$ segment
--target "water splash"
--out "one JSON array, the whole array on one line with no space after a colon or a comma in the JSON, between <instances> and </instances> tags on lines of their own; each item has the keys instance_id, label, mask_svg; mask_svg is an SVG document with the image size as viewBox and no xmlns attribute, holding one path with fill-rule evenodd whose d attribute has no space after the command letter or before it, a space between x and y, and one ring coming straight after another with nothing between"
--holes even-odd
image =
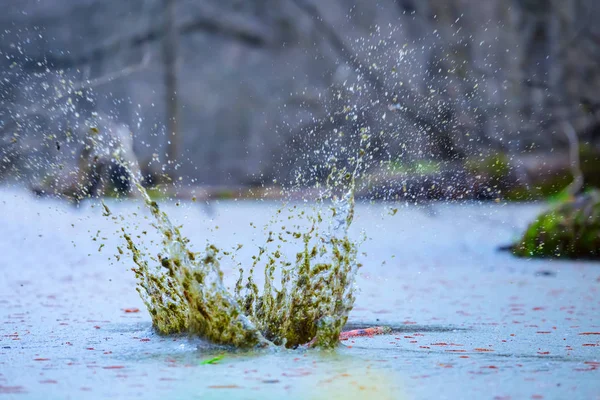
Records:
<instances>
[{"instance_id":1,"label":"water splash","mask_svg":"<svg viewBox=\"0 0 600 400\"><path fill-rule=\"evenodd\" d=\"M246 278L242 267L234 293L229 292L223 282L223 273L219 266L220 250L214 245L208 245L203 254L190 251L189 241L150 197L136 176L132 173L133 182L155 219L155 225L162 237L162 248L155 262L137 246L132 236L122 227L123 234L136 265L133 269L138 280L138 290L151 315L154 327L162 334L186 332L202 337L214 343L245 347L277 345L291 348L309 343L318 347L333 348L338 342L339 335L346 322L355 300L355 276L360 265L356 262L357 244L350 239L348 231L354 217L354 201L355 181L360 168L369 137L363 134L357 156L351 159L352 171L345 167L336 167L337 158L331 157L329 164L331 171L318 203L322 207L314 207L311 215L304 215L310 224L304 230L290 231L283 227L281 233L269 232L266 246L261 247ZM299 243L302 249L295 254L295 260L289 262L280 245L268 246L276 241ZM255 269L264 263L264 283L261 291L255 280Z\"/></svg>"}]
</instances>

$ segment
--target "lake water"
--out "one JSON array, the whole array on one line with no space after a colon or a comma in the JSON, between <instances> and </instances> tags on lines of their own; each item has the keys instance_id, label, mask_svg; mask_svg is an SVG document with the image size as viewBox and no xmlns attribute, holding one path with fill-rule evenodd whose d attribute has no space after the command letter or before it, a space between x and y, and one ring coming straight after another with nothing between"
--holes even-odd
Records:
<instances>
[{"instance_id":1,"label":"lake water","mask_svg":"<svg viewBox=\"0 0 600 400\"><path fill-rule=\"evenodd\" d=\"M600 398L600 263L517 259L495 249L512 241L543 206L516 204L434 204L408 207L398 204L357 204L353 234L366 233L358 280L360 289L349 322L352 327L387 325L393 328L392 334L344 341L334 353L311 350L275 350L240 352L215 347L193 337L161 337L152 331L150 319L135 289L130 259L115 260L116 246L125 247L119 235L120 225L102 215L101 207L85 204L79 209L59 201L34 199L29 193L6 188L0 192L0 398L63 399L95 398L192 399L232 398L241 399L310 398L445 399ZM273 217L279 202L231 201L212 202L210 206L195 203L167 204L164 208L200 251L208 240L226 249L244 245L235 258L245 265L265 237L262 228ZM154 239L146 211L136 202L108 203L114 215L125 214L128 226ZM222 260L227 282L232 286L237 276L235 261ZM213 364L203 362L221 354L223 358Z\"/></svg>"}]
</instances>

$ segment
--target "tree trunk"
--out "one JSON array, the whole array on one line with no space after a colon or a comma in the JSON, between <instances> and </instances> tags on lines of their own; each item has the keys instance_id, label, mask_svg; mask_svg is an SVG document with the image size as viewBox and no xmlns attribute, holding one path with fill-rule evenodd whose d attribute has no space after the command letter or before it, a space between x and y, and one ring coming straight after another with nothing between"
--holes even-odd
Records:
<instances>
[{"instance_id":1,"label":"tree trunk","mask_svg":"<svg viewBox=\"0 0 600 400\"><path fill-rule=\"evenodd\" d=\"M164 74L167 136L166 157L168 164L168 172L172 179L176 178L176 170L177 160L179 156L179 143L180 137L178 129L179 109L177 87L177 62L178 34L176 22L176 0L164 0L164 22L165 26L163 42L163 50Z\"/></svg>"}]
</instances>

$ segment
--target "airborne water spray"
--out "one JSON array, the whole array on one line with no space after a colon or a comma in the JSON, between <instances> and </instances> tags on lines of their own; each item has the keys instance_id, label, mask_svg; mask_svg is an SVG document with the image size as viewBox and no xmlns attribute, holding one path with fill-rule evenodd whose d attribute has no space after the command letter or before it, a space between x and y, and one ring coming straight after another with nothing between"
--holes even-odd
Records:
<instances>
[{"instance_id":1,"label":"airborne water spray","mask_svg":"<svg viewBox=\"0 0 600 400\"><path fill-rule=\"evenodd\" d=\"M270 227L265 246L260 248L250 264L243 266L234 292L226 289L219 263L224 253L216 244L209 244L203 252L194 252L187 240L143 188L134 162L120 160L130 173L132 182L153 215L162 242L157 249L143 249L124 224L122 233L133 256L139 291L151 315L155 329L164 334L186 332L201 336L213 342L239 346L274 345L292 347L313 341L324 347L333 347L353 305L355 293L354 282L359 265L356 260L358 242L350 238L348 231L353 218L357 177L368 183L368 177L362 174L366 169L379 166L380 174L385 173L391 163L404 156L404 144L401 139L407 130L414 147L418 148L420 135L434 135L437 116L442 113L438 91L431 89L429 97L409 88L422 77L411 67L414 50L404 49L407 45L382 36L378 27L373 36L360 42L376 63L353 57L346 64L355 68L332 85L332 89L323 102L331 106L312 128L302 128L304 136L296 142L301 146L299 174L312 174L309 184L299 177L301 186L317 187L322 198L309 211L294 209L295 217L307 222L308 226ZM58 151L64 153L71 137L55 139ZM294 252L284 251L280 243L294 243L299 249ZM69 99L65 110L57 107L57 112L76 114ZM260 284L254 275L254 271L264 271L264 283ZM416 103L424 108L417 113L406 102ZM394 196L386 186L382 198ZM119 159L122 152L111 152L109 157ZM77 93L67 89L67 98L76 97ZM13 114L17 121L28 121L19 114ZM59 169L56 180L64 178ZM378 44L370 43L379 35ZM352 51L345 47L342 54ZM59 93L55 99L64 99Z\"/></svg>"},{"instance_id":2,"label":"airborne water spray","mask_svg":"<svg viewBox=\"0 0 600 400\"><path fill-rule=\"evenodd\" d=\"M150 197L135 175L131 174L134 183L155 219L155 226L161 234L162 244L156 263L152 264L152 257L142 252L136 245L132 236L122 227L123 234L136 266L133 270L138 278L138 290L149 311L156 329L163 334L185 332L202 337L214 343L245 347L274 345L290 347L311 343L317 346L330 348L335 346L355 299L355 278L359 265L356 260L357 246L349 237L348 230L353 220L355 183L370 137L363 133L358 154L350 160L353 168L337 168L332 157L332 166L322 198L331 200L326 213L321 209L313 208L314 214L306 217L310 223L308 229L301 231L284 230L278 234L269 233L267 243L293 241L301 244L301 250L295 254L295 261L289 262L279 246L273 252L261 247L245 283L242 268L235 292L230 294L223 282L223 274L219 265L219 248L210 244L202 254L190 251L189 242L171 222L169 218ZM264 284L262 292L254 281L254 269L264 262ZM275 282L276 269L281 277L278 286Z\"/></svg>"}]
</instances>

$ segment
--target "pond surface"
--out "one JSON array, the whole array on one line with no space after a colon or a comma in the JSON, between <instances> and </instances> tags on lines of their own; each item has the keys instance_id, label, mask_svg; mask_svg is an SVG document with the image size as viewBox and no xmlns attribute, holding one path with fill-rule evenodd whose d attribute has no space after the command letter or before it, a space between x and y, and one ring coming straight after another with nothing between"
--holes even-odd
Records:
<instances>
[{"instance_id":1,"label":"pond surface","mask_svg":"<svg viewBox=\"0 0 600 400\"><path fill-rule=\"evenodd\" d=\"M148 314L136 292L130 259L115 260L116 246L123 246L119 225L102 215L102 209L87 204L78 209L56 200L35 200L27 193L3 188L0 199L0 398L77 399L81 398L206 399L218 398L261 399L341 398L402 399L524 399L600 398L600 263L519 260L495 249L515 239L531 218L541 209L540 205L467 204L400 207L394 216L393 204L358 204L353 233L366 232L358 281L360 288L348 328L386 325L392 327L392 334L346 340L335 353L312 350L268 350L257 352L232 352L189 337L161 337L153 332ZM243 243L236 260L245 263L264 239L263 225L267 224L280 204L273 202L229 201L210 204L169 204L164 207L200 251L208 239L226 249ZM122 214L141 231L152 232L137 202L109 203L114 215ZM237 278L235 262L222 261L229 285ZM222 354L216 363L205 362Z\"/></svg>"}]
</instances>

